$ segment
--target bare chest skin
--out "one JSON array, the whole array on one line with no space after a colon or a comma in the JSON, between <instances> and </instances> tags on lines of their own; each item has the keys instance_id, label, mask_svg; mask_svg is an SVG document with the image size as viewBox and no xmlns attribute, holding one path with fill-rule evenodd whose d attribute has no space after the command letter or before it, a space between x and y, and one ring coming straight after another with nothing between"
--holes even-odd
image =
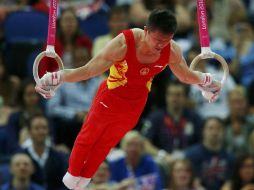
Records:
<instances>
[{"instance_id":1,"label":"bare chest skin","mask_svg":"<svg viewBox=\"0 0 254 190\"><path fill-rule=\"evenodd\" d=\"M150 64L156 62L160 57L160 52L156 53L154 53L142 51L144 45L143 38L144 40L144 36L142 34L140 35L135 39L136 56L138 61L143 64Z\"/></svg>"},{"instance_id":2,"label":"bare chest skin","mask_svg":"<svg viewBox=\"0 0 254 190\"><path fill-rule=\"evenodd\" d=\"M136 50L136 53L137 59L140 63L145 64L150 64L155 62L160 58L160 54L156 55L151 55L145 54L147 55L138 52L138 50Z\"/></svg>"}]
</instances>

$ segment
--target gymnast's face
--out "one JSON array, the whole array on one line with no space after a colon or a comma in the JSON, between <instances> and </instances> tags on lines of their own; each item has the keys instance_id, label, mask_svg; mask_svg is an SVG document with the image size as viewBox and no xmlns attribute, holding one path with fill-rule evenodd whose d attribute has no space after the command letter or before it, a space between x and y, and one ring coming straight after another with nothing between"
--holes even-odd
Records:
<instances>
[{"instance_id":1,"label":"gymnast's face","mask_svg":"<svg viewBox=\"0 0 254 190\"><path fill-rule=\"evenodd\" d=\"M145 40L150 48L152 52L157 53L158 53L165 47L169 44L173 37L173 34L169 33L170 34L164 34L161 32L157 30L151 30L146 27L145 26L144 32L145 30Z\"/></svg>"}]
</instances>

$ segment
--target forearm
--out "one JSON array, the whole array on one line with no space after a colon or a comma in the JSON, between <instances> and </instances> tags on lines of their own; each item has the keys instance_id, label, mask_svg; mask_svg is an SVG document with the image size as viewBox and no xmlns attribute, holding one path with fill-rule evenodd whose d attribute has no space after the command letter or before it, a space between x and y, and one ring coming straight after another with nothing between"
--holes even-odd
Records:
<instances>
[{"instance_id":1,"label":"forearm","mask_svg":"<svg viewBox=\"0 0 254 190\"><path fill-rule=\"evenodd\" d=\"M184 83L189 84L204 84L207 75L206 74L199 71L194 71L189 68L186 63L185 59L181 56L181 58L179 55L180 59L179 61L177 58L171 59L174 61L170 62L169 61L169 65L172 71L179 80Z\"/></svg>"},{"instance_id":2,"label":"forearm","mask_svg":"<svg viewBox=\"0 0 254 190\"><path fill-rule=\"evenodd\" d=\"M81 67L73 69L65 69L61 71L61 81L64 82L78 82L84 80L86 80L95 76L97 76L109 69L110 67L113 63L111 60L107 60L107 59L101 56L97 56L94 58L85 65Z\"/></svg>"},{"instance_id":3,"label":"forearm","mask_svg":"<svg viewBox=\"0 0 254 190\"><path fill-rule=\"evenodd\" d=\"M204 84L205 82L205 76L206 78L205 74L199 71L192 71L190 70L184 74L180 77L179 76L179 80L183 82L183 83L190 84Z\"/></svg>"},{"instance_id":4,"label":"forearm","mask_svg":"<svg viewBox=\"0 0 254 190\"><path fill-rule=\"evenodd\" d=\"M64 82L77 82L91 78L91 74L88 71L88 69L84 69L79 68L75 69L65 69L61 71L60 70L61 81Z\"/></svg>"}]
</instances>

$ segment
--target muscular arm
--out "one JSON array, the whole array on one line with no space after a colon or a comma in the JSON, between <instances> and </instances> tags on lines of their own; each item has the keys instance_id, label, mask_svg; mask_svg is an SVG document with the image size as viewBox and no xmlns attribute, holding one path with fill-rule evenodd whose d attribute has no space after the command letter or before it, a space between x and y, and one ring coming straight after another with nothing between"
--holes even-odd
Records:
<instances>
[{"instance_id":1,"label":"muscular arm","mask_svg":"<svg viewBox=\"0 0 254 190\"><path fill-rule=\"evenodd\" d=\"M125 42L124 34L120 34L109 42L101 51L86 64L84 66L74 69L65 69L61 71L61 75L62 79L60 79L64 82L76 82L89 79L90 78L98 75L104 72L109 69L112 64L123 59L124 59L127 49Z\"/></svg>"},{"instance_id":2,"label":"muscular arm","mask_svg":"<svg viewBox=\"0 0 254 190\"><path fill-rule=\"evenodd\" d=\"M183 56L180 47L175 43L177 42L172 41L171 44L171 52L170 56L169 65L170 68L174 74L181 82L189 84L200 84L203 82L202 79L202 73L198 71L193 71L189 69Z\"/></svg>"}]
</instances>

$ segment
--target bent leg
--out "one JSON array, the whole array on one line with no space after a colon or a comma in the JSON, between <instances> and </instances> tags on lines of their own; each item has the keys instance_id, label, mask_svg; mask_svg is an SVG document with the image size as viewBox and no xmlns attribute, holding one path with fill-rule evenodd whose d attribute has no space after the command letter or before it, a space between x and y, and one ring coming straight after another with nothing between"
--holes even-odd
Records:
<instances>
[{"instance_id":1,"label":"bent leg","mask_svg":"<svg viewBox=\"0 0 254 190\"><path fill-rule=\"evenodd\" d=\"M88 158L91 153L92 149L102 134L107 125L104 121L105 119L100 115L93 111L93 112L89 113L89 115L87 119L83 125L75 141L71 154L69 161L69 166L68 171L71 175L76 176L80 176L83 167Z\"/></svg>"},{"instance_id":2,"label":"bent leg","mask_svg":"<svg viewBox=\"0 0 254 190\"><path fill-rule=\"evenodd\" d=\"M107 126L100 138L93 147L89 156L81 173L80 177L90 178L93 176L99 166L105 159L110 150L117 144L126 133L134 127L136 122L130 122L131 118L128 118L128 121L119 120Z\"/></svg>"}]
</instances>

